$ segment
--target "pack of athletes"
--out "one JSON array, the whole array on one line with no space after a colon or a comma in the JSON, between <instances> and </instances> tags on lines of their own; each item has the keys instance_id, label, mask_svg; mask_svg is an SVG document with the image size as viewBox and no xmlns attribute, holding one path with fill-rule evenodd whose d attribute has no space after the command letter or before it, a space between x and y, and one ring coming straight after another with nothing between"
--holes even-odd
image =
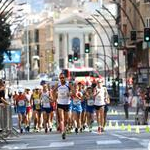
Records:
<instances>
[{"instance_id":1,"label":"pack of athletes","mask_svg":"<svg viewBox=\"0 0 150 150\"><path fill-rule=\"evenodd\" d=\"M57 106L59 119L59 123L60 129L62 133L62 139L65 139L66 137L66 131L67 123L69 115L69 110L71 101L70 98L70 92L71 90L70 85L69 83L65 81L65 79L64 75L60 75L60 80L62 80L58 83L57 88L58 97L57 98Z\"/></svg>"}]
</instances>

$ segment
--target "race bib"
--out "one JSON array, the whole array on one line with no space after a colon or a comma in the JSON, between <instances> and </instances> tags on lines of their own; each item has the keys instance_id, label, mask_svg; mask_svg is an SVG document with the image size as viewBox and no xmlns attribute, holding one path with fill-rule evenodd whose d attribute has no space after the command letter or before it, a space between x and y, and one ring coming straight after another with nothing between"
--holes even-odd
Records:
<instances>
[{"instance_id":1,"label":"race bib","mask_svg":"<svg viewBox=\"0 0 150 150\"><path fill-rule=\"evenodd\" d=\"M38 110L40 109L40 105L38 104L34 106L36 107L35 108Z\"/></svg>"},{"instance_id":2,"label":"race bib","mask_svg":"<svg viewBox=\"0 0 150 150\"><path fill-rule=\"evenodd\" d=\"M21 106L25 106L25 101L24 100L20 100L19 102L18 100L18 105Z\"/></svg>"},{"instance_id":3,"label":"race bib","mask_svg":"<svg viewBox=\"0 0 150 150\"><path fill-rule=\"evenodd\" d=\"M49 98L45 97L41 100L43 101L43 107L46 108L50 108L50 105Z\"/></svg>"},{"instance_id":4,"label":"race bib","mask_svg":"<svg viewBox=\"0 0 150 150\"><path fill-rule=\"evenodd\" d=\"M67 98L67 93L63 92L65 93L59 93L59 97L62 99L67 99L68 97Z\"/></svg>"},{"instance_id":5,"label":"race bib","mask_svg":"<svg viewBox=\"0 0 150 150\"><path fill-rule=\"evenodd\" d=\"M38 99L34 99L34 103L35 105L40 104L40 100Z\"/></svg>"},{"instance_id":6,"label":"race bib","mask_svg":"<svg viewBox=\"0 0 150 150\"><path fill-rule=\"evenodd\" d=\"M74 99L73 102L74 106L75 105L79 104L80 100L78 99Z\"/></svg>"},{"instance_id":7,"label":"race bib","mask_svg":"<svg viewBox=\"0 0 150 150\"><path fill-rule=\"evenodd\" d=\"M88 106L93 106L94 104L94 100L90 99L92 100L88 100L87 102Z\"/></svg>"},{"instance_id":8,"label":"race bib","mask_svg":"<svg viewBox=\"0 0 150 150\"><path fill-rule=\"evenodd\" d=\"M46 108L50 108L50 103L43 103L43 107Z\"/></svg>"}]
</instances>

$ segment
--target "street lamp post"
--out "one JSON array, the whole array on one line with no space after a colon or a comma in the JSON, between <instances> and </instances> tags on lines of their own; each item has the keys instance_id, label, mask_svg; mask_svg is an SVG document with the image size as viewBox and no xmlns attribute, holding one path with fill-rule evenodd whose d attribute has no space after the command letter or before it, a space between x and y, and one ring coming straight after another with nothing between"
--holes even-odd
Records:
<instances>
[{"instance_id":1,"label":"street lamp post","mask_svg":"<svg viewBox=\"0 0 150 150\"><path fill-rule=\"evenodd\" d=\"M106 68L106 50L104 44L104 43L101 36L98 31L93 24L88 18L85 19L89 25L91 25L97 34L102 44L104 55L104 70L105 82L105 86L106 84L106 75L107 77Z\"/></svg>"},{"instance_id":2,"label":"street lamp post","mask_svg":"<svg viewBox=\"0 0 150 150\"><path fill-rule=\"evenodd\" d=\"M26 21L26 43L27 41L26 46L26 52L27 56L26 54L27 62L27 67L26 65L27 69L27 81L31 80L30 79L30 70L29 57L29 36L28 31L27 18Z\"/></svg>"}]
</instances>

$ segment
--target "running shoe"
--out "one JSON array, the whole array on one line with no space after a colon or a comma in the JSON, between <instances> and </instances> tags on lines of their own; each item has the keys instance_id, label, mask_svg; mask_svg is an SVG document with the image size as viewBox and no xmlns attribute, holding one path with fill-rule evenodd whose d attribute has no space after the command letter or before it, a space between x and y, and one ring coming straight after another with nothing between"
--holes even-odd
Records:
<instances>
[{"instance_id":1,"label":"running shoe","mask_svg":"<svg viewBox=\"0 0 150 150\"><path fill-rule=\"evenodd\" d=\"M48 131L48 128L45 128L45 133L49 132Z\"/></svg>"},{"instance_id":2,"label":"running shoe","mask_svg":"<svg viewBox=\"0 0 150 150\"><path fill-rule=\"evenodd\" d=\"M78 134L78 128L75 128L75 133Z\"/></svg>"},{"instance_id":3,"label":"running shoe","mask_svg":"<svg viewBox=\"0 0 150 150\"><path fill-rule=\"evenodd\" d=\"M80 130L81 134L83 131L83 129L81 127Z\"/></svg>"},{"instance_id":4,"label":"running shoe","mask_svg":"<svg viewBox=\"0 0 150 150\"><path fill-rule=\"evenodd\" d=\"M23 129L21 127L20 131L21 135L23 133Z\"/></svg>"},{"instance_id":5,"label":"running shoe","mask_svg":"<svg viewBox=\"0 0 150 150\"><path fill-rule=\"evenodd\" d=\"M52 132L52 128L49 128L49 132Z\"/></svg>"},{"instance_id":6,"label":"running shoe","mask_svg":"<svg viewBox=\"0 0 150 150\"><path fill-rule=\"evenodd\" d=\"M66 139L66 133L64 131L62 134L62 139Z\"/></svg>"},{"instance_id":7,"label":"running shoe","mask_svg":"<svg viewBox=\"0 0 150 150\"><path fill-rule=\"evenodd\" d=\"M99 133L103 132L101 131L101 127L98 127L98 133Z\"/></svg>"}]
</instances>

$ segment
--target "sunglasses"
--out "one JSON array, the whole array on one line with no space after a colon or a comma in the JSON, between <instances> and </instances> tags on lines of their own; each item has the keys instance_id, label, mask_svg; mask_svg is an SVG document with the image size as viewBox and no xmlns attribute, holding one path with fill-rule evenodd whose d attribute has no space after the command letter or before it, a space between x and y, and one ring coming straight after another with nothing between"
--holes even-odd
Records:
<instances>
[{"instance_id":1,"label":"sunglasses","mask_svg":"<svg viewBox=\"0 0 150 150\"><path fill-rule=\"evenodd\" d=\"M64 79L64 77L60 77L60 79Z\"/></svg>"}]
</instances>

